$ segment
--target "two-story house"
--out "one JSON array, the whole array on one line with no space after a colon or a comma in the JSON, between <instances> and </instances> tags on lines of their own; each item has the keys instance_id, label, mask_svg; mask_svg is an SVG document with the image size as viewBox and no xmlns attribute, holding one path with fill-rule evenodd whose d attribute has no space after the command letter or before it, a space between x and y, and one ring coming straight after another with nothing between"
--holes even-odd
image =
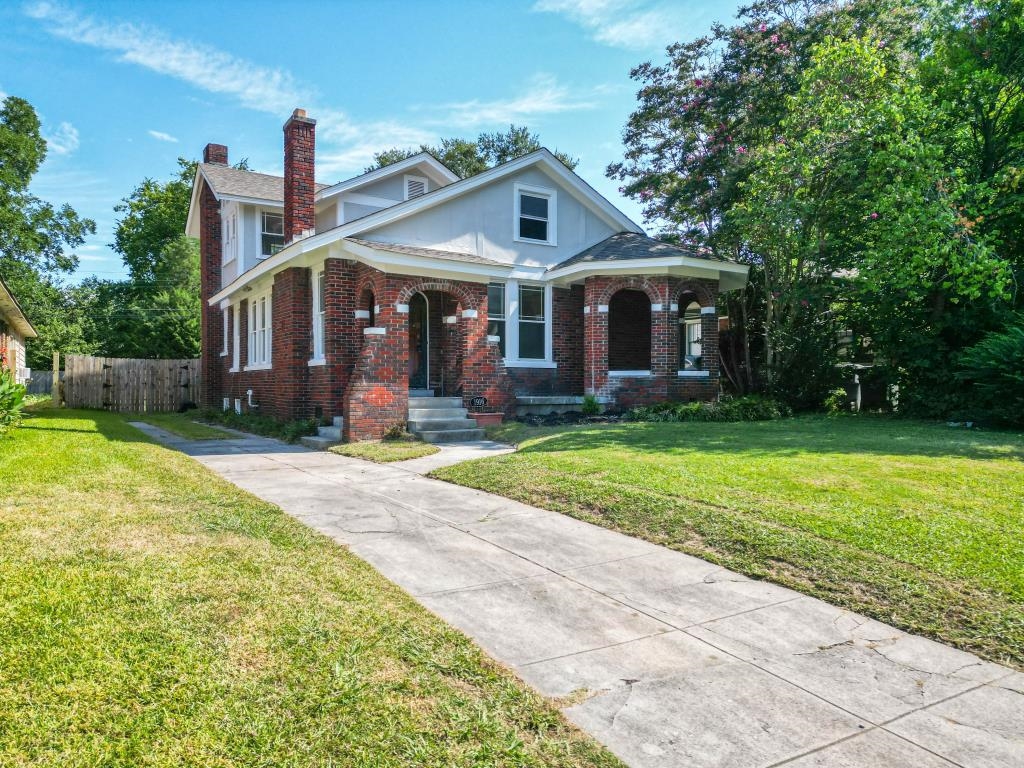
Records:
<instances>
[{"instance_id":1,"label":"two-story house","mask_svg":"<svg viewBox=\"0 0 1024 768\"><path fill-rule=\"evenodd\" d=\"M592 394L620 406L669 399L712 399L719 390L717 294L746 284L747 267L656 241L544 148L464 180L426 152L333 185L315 183L315 121L297 109L284 126L284 178L230 168L225 145L208 144L196 176L186 232L201 239L203 310L203 399L207 405L250 408L284 419L314 416L343 424L346 439L378 438L389 425L407 421L432 439L470 435L472 413L512 410L518 397Z\"/></svg>"}]
</instances>

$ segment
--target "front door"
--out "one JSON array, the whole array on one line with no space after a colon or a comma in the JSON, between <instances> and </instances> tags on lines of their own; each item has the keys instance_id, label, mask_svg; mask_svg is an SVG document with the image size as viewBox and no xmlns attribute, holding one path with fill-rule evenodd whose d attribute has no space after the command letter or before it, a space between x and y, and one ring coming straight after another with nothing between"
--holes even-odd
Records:
<instances>
[{"instance_id":1,"label":"front door","mask_svg":"<svg viewBox=\"0 0 1024 768\"><path fill-rule=\"evenodd\" d=\"M410 301L409 308L409 388L414 389L428 389L429 344L428 305L425 296L421 293L415 293Z\"/></svg>"}]
</instances>

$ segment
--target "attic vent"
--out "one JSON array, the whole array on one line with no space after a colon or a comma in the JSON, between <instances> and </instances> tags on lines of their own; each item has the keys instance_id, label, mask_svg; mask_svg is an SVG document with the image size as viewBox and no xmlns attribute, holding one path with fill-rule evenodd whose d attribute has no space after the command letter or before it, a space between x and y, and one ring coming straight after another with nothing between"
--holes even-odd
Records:
<instances>
[{"instance_id":1,"label":"attic vent","mask_svg":"<svg viewBox=\"0 0 1024 768\"><path fill-rule=\"evenodd\" d=\"M427 191L427 181L424 177L405 176L405 199L408 200L424 195Z\"/></svg>"}]
</instances>

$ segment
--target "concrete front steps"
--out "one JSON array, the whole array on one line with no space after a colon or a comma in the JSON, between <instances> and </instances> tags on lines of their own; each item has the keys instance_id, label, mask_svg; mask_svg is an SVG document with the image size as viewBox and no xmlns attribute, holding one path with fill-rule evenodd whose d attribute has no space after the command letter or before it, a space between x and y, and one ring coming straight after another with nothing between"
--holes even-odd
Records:
<instances>
[{"instance_id":1,"label":"concrete front steps","mask_svg":"<svg viewBox=\"0 0 1024 768\"><path fill-rule=\"evenodd\" d=\"M468 417L466 408L462 407L462 399L458 397L434 397L432 392L420 390L410 391L408 417L408 431L428 443L444 443L484 439L484 430L478 427L475 420Z\"/></svg>"},{"instance_id":2,"label":"concrete front steps","mask_svg":"<svg viewBox=\"0 0 1024 768\"><path fill-rule=\"evenodd\" d=\"M325 450L330 447L342 443L342 437L343 417L334 417L332 426L322 426L318 427L318 434L314 436L305 436L300 439L300 443L309 448L316 450Z\"/></svg>"}]
</instances>

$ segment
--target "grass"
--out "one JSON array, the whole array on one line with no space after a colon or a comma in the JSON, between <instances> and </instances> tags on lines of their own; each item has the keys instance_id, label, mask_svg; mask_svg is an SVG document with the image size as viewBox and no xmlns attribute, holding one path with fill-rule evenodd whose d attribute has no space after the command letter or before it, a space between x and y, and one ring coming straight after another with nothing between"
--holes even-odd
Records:
<instances>
[{"instance_id":1,"label":"grass","mask_svg":"<svg viewBox=\"0 0 1024 768\"><path fill-rule=\"evenodd\" d=\"M233 437L230 433L212 426L195 421L195 413L145 413L128 416L128 420L144 422L187 439L199 440L218 439L224 439Z\"/></svg>"},{"instance_id":2,"label":"grass","mask_svg":"<svg viewBox=\"0 0 1024 768\"><path fill-rule=\"evenodd\" d=\"M613 757L563 720L557 711L360 559L268 504L234 487L185 456L154 444L117 414L62 410L38 411L0 445L0 619L0 765L9 766L528 766L619 765Z\"/></svg>"},{"instance_id":3,"label":"grass","mask_svg":"<svg viewBox=\"0 0 1024 768\"><path fill-rule=\"evenodd\" d=\"M810 417L758 423L613 424L532 429L516 423L492 429L490 437L519 445L519 452L435 470L433 476L548 508L702 557L758 578L768 579L997 661L1024 667L1024 436L869 417Z\"/></svg>"},{"instance_id":4,"label":"grass","mask_svg":"<svg viewBox=\"0 0 1024 768\"><path fill-rule=\"evenodd\" d=\"M439 452L440 447L414 439L369 441L343 444L331 447L329 451L343 456L363 459L380 463L387 463L429 456Z\"/></svg>"}]
</instances>

